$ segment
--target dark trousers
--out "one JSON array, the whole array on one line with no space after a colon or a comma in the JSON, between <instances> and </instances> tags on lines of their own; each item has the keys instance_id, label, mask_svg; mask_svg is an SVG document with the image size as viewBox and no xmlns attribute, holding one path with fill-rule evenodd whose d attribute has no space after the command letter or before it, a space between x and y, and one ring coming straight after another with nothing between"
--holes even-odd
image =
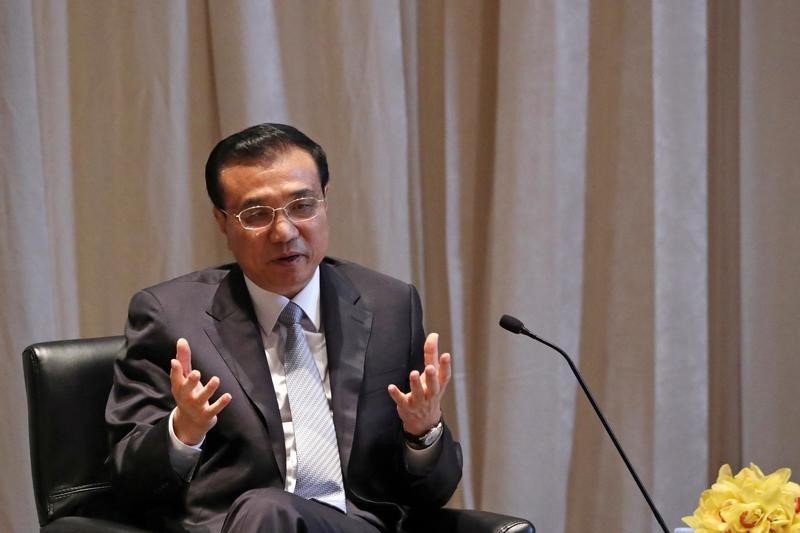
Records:
<instances>
[{"instance_id":1,"label":"dark trousers","mask_svg":"<svg viewBox=\"0 0 800 533\"><path fill-rule=\"evenodd\" d=\"M362 518L353 514L344 514L339 510L324 504L304 498L277 488L261 488L247 491L235 500L228 513L221 533L380 533L379 529Z\"/></svg>"}]
</instances>

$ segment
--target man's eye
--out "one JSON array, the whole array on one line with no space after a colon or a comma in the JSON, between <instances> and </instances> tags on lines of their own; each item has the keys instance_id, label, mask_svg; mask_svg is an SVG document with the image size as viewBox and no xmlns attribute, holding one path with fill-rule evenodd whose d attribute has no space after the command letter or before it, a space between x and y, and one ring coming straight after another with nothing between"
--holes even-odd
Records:
<instances>
[{"instance_id":1,"label":"man's eye","mask_svg":"<svg viewBox=\"0 0 800 533\"><path fill-rule=\"evenodd\" d=\"M263 208L259 207L257 208L247 209L241 213L240 217L243 221L248 222L252 222L268 220L272 219L272 209L268 208Z\"/></svg>"},{"instance_id":2,"label":"man's eye","mask_svg":"<svg viewBox=\"0 0 800 533\"><path fill-rule=\"evenodd\" d=\"M291 207L294 209L298 209L302 210L311 208L315 206L316 202L312 200L301 199L293 203Z\"/></svg>"}]
</instances>

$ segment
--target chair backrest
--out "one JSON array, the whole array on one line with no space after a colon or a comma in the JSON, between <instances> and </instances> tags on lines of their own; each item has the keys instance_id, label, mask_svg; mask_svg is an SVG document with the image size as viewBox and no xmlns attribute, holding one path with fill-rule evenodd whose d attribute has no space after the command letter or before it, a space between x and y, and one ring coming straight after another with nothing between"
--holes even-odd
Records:
<instances>
[{"instance_id":1,"label":"chair backrest","mask_svg":"<svg viewBox=\"0 0 800 533\"><path fill-rule=\"evenodd\" d=\"M28 404L30 448L34 489L39 521L42 526L62 516L104 516L113 508L113 497L107 460L109 448L104 418L105 405L112 383L113 362L124 346L124 336L48 342L31 345L23 351L23 364Z\"/></svg>"}]
</instances>

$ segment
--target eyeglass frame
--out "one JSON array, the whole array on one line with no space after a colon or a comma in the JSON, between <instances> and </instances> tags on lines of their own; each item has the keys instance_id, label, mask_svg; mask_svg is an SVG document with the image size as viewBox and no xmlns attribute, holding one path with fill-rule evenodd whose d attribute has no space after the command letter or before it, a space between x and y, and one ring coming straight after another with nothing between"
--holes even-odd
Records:
<instances>
[{"instance_id":1,"label":"eyeglass frame","mask_svg":"<svg viewBox=\"0 0 800 533\"><path fill-rule=\"evenodd\" d=\"M274 223L277 217L277 212L282 211L287 219L294 224L312 220L318 216L320 212L318 207L314 215L308 218L296 220L292 217L286 209L289 205L302 200L312 200L317 202L317 206L321 203L326 203L326 198L317 198L312 196L296 198L285 203L282 207L276 208L269 206L259 205L249 206L234 214L223 209L217 209L222 213L236 218L242 228L249 231L256 231L268 228ZM242 220L241 215L246 211L259 208L272 210L272 217L269 223L260 227L247 227Z\"/></svg>"}]
</instances>

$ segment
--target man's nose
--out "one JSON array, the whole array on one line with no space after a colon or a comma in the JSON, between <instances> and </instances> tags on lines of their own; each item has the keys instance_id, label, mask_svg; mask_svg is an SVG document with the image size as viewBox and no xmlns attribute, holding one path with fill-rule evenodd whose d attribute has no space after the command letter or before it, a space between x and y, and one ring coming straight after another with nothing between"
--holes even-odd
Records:
<instances>
[{"instance_id":1,"label":"man's nose","mask_svg":"<svg viewBox=\"0 0 800 533\"><path fill-rule=\"evenodd\" d=\"M283 210L276 210L271 228L270 229L270 240L273 242L288 242L295 238L299 233L296 227Z\"/></svg>"}]
</instances>

